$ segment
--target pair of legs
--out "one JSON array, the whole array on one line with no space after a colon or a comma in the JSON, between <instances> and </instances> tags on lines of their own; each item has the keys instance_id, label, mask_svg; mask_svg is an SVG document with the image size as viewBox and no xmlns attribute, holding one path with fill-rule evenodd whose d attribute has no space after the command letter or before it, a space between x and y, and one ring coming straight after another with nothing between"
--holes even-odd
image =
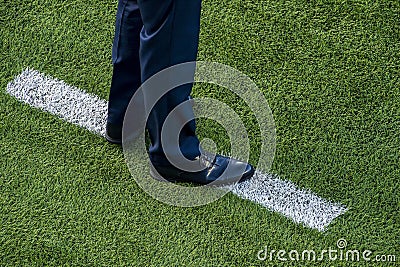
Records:
<instances>
[{"instance_id":1,"label":"pair of legs","mask_svg":"<svg viewBox=\"0 0 400 267\"><path fill-rule=\"evenodd\" d=\"M113 74L109 98L108 123L110 130L110 134L119 137L126 109L131 98L141 84L153 75L166 68L177 64L196 60L200 25L201 0L119 0L116 21L115 34L112 53L113 67ZM149 150L150 161L158 165L168 165L161 143L161 129L167 115L178 105L188 99L192 88L191 83L179 87L166 94L156 105L150 114L147 124L147 128L151 139L151 146ZM184 126L180 135L180 149L185 157L192 160L200 155L199 142L195 134L195 124L194 120Z\"/></svg>"},{"instance_id":2,"label":"pair of legs","mask_svg":"<svg viewBox=\"0 0 400 267\"><path fill-rule=\"evenodd\" d=\"M181 63L196 61L200 23L201 0L119 0L117 13L115 35L112 54L113 64L113 75L109 98L109 102L106 137L109 142L121 143L121 133L125 112L132 97L143 82L164 69ZM253 175L254 171L253 167L246 163L218 155L211 159L200 154L199 141L195 134L195 122L192 108L179 111L172 116L173 125L184 125L179 135L179 150L187 159L200 164L201 170L184 171L173 166L167 159L166 155L174 157L166 148L161 145L161 134L164 121L173 109L189 98L193 84L184 84L170 91L161 98L150 112L146 125L151 141L149 156L153 167L150 171L151 176L156 179L161 178L171 181L185 181L203 184L228 184L247 179ZM142 94L153 94L147 90L158 90L146 87Z\"/></svg>"}]
</instances>

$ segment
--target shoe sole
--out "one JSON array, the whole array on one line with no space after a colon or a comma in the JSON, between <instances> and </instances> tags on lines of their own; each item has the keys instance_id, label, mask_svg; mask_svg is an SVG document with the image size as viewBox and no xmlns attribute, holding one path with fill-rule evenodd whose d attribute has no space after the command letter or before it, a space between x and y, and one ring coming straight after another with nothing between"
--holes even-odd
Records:
<instances>
[{"instance_id":1,"label":"shoe sole","mask_svg":"<svg viewBox=\"0 0 400 267\"><path fill-rule=\"evenodd\" d=\"M151 168L150 171L150 176L154 179L161 182L169 182L174 183L183 182L195 184L200 185L208 185L209 183L206 184L190 181L180 178L165 177L161 176L157 173ZM249 173L244 176L244 174L240 179L236 180L238 178L232 179L236 181L229 183L230 182L220 183L215 183L211 186L218 186L218 187L222 186L226 186L234 184L243 182L252 178L256 170L252 169Z\"/></svg>"},{"instance_id":2,"label":"shoe sole","mask_svg":"<svg viewBox=\"0 0 400 267\"><path fill-rule=\"evenodd\" d=\"M115 139L111 137L106 133L105 136L106 141L107 141L112 144L122 145L122 140L120 139Z\"/></svg>"}]
</instances>

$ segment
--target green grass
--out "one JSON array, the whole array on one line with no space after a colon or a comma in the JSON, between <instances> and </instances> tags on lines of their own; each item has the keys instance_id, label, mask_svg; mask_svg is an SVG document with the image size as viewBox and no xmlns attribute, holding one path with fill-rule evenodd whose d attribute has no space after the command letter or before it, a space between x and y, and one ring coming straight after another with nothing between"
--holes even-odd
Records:
<instances>
[{"instance_id":1,"label":"green grass","mask_svg":"<svg viewBox=\"0 0 400 267\"><path fill-rule=\"evenodd\" d=\"M338 238L346 238L349 249L370 250L377 254L398 254L399 249L400 105L400 5L398 1L252 1L248 0L204 1L203 6L199 59L227 64L250 76L264 94L273 112L277 128L277 149L272 172L325 198L345 204L350 210L338 219L323 234L296 224L280 215L230 194L210 205L194 208L179 208L165 205L146 195L131 178L121 150L87 131L20 103L5 93L6 84L28 66L107 99L111 75L111 51L116 1L17 1L0 4L0 88L0 153L0 266L214 266L244 266L291 265L283 262L257 261L257 252L266 246L270 249L298 250L335 248ZM195 96L212 96L228 103L244 118L251 118L247 108L223 89L210 86L197 86L194 91ZM222 150L230 150L222 134L206 121L198 126L201 134L215 137ZM252 138L252 163L257 160L258 126L252 121L246 125ZM349 266L347 262L327 262L322 265ZM315 262L301 262L301 265L314 266Z\"/></svg>"}]
</instances>

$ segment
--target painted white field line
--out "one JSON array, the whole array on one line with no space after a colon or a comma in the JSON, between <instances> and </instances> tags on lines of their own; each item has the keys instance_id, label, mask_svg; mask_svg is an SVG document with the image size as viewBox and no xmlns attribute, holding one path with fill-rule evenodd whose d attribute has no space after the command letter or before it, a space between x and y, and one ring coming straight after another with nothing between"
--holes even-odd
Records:
<instances>
[{"instance_id":1,"label":"painted white field line","mask_svg":"<svg viewBox=\"0 0 400 267\"><path fill-rule=\"evenodd\" d=\"M108 106L108 102L95 95L86 93L78 88L71 86L60 80L48 77L35 70L26 69L11 82L7 85L7 92L15 97L19 100L32 106L46 111L56 115L69 122L80 126L103 136L105 135L106 118Z\"/></svg>"},{"instance_id":2,"label":"painted white field line","mask_svg":"<svg viewBox=\"0 0 400 267\"><path fill-rule=\"evenodd\" d=\"M32 106L52 113L69 122L85 128L104 137L105 130L107 107L107 101L100 99L98 96L89 94L75 87L68 85L64 82L44 75L35 70L27 69L20 74L11 82L7 86L7 92L21 101L26 103ZM301 189L291 182L282 180L276 175L262 173L257 171L254 177L248 181L243 182L232 187L232 192L241 197L257 203L273 211L278 212L291 219L295 222L320 231L324 231L329 224L337 217L345 212L346 208L342 205L337 203L333 203L316 195L308 190Z\"/></svg>"}]
</instances>

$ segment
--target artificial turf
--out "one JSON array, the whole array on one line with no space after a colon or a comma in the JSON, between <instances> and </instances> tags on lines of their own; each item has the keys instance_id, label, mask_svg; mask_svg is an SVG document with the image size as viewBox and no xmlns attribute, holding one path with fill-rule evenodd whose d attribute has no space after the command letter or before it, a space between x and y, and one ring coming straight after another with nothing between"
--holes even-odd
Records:
<instances>
[{"instance_id":1,"label":"artificial turf","mask_svg":"<svg viewBox=\"0 0 400 267\"><path fill-rule=\"evenodd\" d=\"M245 0L203 1L199 55L200 60L219 62L233 67L249 76L262 91L272 110L276 122L277 148L271 172L323 197L346 205L349 210L322 233L297 224L258 205L229 194L209 205L193 208L182 208L165 205L145 194L131 178L120 148L106 143L102 138L76 126L66 123L51 115L20 103L4 92L8 83L26 67L33 68L106 99L111 79L111 50L116 2L74 0L68 1L17 1L4 1L0 6L0 87L4 89L0 93L0 153L0 266L280 266L295 265L350 266L394 266L396 263L331 261L311 262L258 261L256 253L266 247L277 250L334 249L339 238L347 239L348 249L371 250L375 254L398 255L399 248L400 104L400 3L396 1L256 1ZM246 120L253 152L250 161L256 163L259 143L257 125L247 107L224 89L209 85L199 85L194 88L193 95L213 97L225 101ZM211 122L199 121L199 134L211 136L220 145L219 150L230 151L225 135Z\"/></svg>"}]
</instances>

